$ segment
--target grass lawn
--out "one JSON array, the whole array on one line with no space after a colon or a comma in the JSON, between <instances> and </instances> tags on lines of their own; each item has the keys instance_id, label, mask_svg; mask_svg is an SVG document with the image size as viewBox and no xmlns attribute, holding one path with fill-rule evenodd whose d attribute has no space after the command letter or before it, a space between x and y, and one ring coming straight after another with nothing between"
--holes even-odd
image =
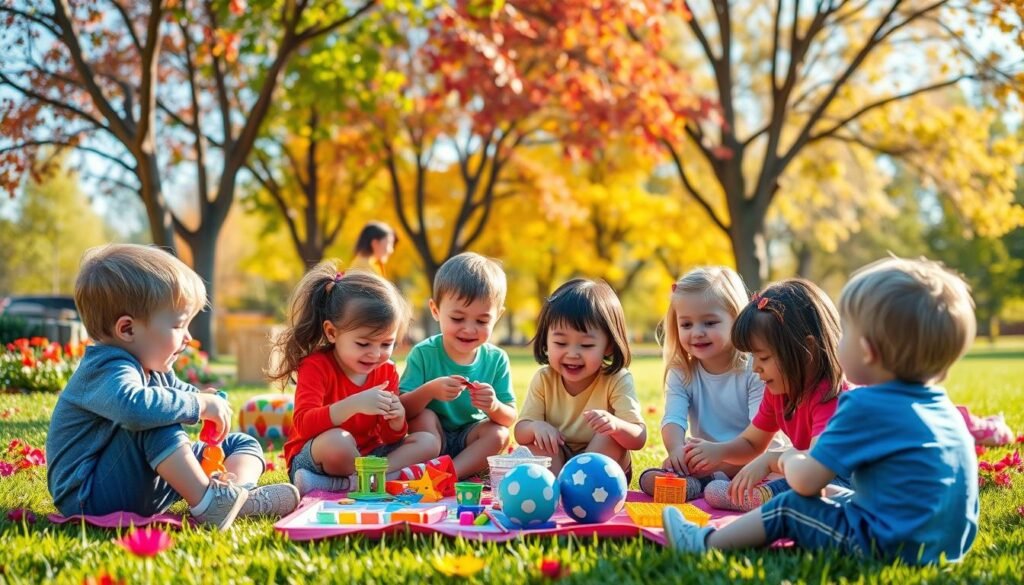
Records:
<instances>
[{"instance_id":1,"label":"grass lawn","mask_svg":"<svg viewBox=\"0 0 1024 585\"><path fill-rule=\"evenodd\" d=\"M573 538L528 538L494 546L430 537L399 536L378 541L355 538L295 544L275 534L270 520L239 520L227 534L196 528L173 533L174 547L150 561L134 558L113 543L114 532L76 526L51 526L44 517L54 510L46 488L45 469L35 468L0 480L0 582L81 582L86 578L106 573L129 582L159 583L180 581L218 583L251 582L446 582L429 561L442 554L474 554L486 559L486 566L473 580L485 583L541 582L537 567L541 558L556 558L571 569L571 582L823 582L1020 582L1024 555L1024 519L1017 509L1024 504L1024 478L1017 472L1013 487L983 486L981 532L963 564L918 569L832 554L780 551L680 556L641 540L580 540ZM954 368L946 384L955 403L968 405L977 415L1004 412L1012 428L1024 431L1024 341L1012 338L993 347L984 342ZM42 447L56 395L0 395L0 412L14 413L0 421L0 446L17 437ZM662 412L660 360L650 354L634 360L633 368L650 432L649 446L633 460L637 470L659 462L664 455L657 424ZM514 384L521 399L536 366L524 350L513 353ZM286 481L281 452L273 452L269 458L276 466L261 479L266 483ZM33 525L8 521L7 510L27 507L39 518ZM265 388L228 388L234 407ZM1011 449L990 449L981 459L995 462Z\"/></svg>"}]
</instances>

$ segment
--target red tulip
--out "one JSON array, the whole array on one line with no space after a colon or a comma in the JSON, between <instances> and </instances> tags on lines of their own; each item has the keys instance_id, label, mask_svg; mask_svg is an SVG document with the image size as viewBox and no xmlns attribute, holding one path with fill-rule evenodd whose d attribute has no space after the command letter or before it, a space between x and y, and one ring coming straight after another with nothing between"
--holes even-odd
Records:
<instances>
[{"instance_id":1,"label":"red tulip","mask_svg":"<svg viewBox=\"0 0 1024 585\"><path fill-rule=\"evenodd\" d=\"M123 585L125 581L117 579L104 572L96 577L88 577L82 580L83 585Z\"/></svg>"},{"instance_id":2,"label":"red tulip","mask_svg":"<svg viewBox=\"0 0 1024 585\"><path fill-rule=\"evenodd\" d=\"M559 560L555 559L543 559L539 565L540 572L545 577L552 580L559 580L569 575L570 571L568 567L563 566Z\"/></svg>"},{"instance_id":3,"label":"red tulip","mask_svg":"<svg viewBox=\"0 0 1024 585\"><path fill-rule=\"evenodd\" d=\"M152 557L158 555L172 546L172 540L169 534L157 528L150 527L146 527L141 529L137 529L117 540L116 543L127 551L137 556Z\"/></svg>"}]
</instances>

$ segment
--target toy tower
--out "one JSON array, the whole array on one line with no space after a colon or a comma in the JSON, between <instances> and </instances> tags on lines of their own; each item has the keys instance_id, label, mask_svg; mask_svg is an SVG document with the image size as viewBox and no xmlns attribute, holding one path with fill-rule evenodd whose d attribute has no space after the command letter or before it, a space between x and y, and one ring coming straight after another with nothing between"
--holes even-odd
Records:
<instances>
[{"instance_id":1,"label":"toy tower","mask_svg":"<svg viewBox=\"0 0 1024 585\"><path fill-rule=\"evenodd\" d=\"M349 493L348 497L358 500L381 500L392 499L385 489L387 466L388 462L385 457L359 457L355 459L355 465L358 481L358 489Z\"/></svg>"}]
</instances>

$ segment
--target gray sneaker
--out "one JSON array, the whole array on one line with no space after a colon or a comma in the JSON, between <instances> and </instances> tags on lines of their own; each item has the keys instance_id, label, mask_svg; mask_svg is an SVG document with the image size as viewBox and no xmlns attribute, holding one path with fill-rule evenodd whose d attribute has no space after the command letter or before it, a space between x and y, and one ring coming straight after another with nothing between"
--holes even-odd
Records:
<instances>
[{"instance_id":1,"label":"gray sneaker","mask_svg":"<svg viewBox=\"0 0 1024 585\"><path fill-rule=\"evenodd\" d=\"M295 472L294 479L294 484L301 496L304 496L310 492L315 490L330 492L345 492L349 490L354 483L351 479L356 476L338 477L321 474L305 469L300 469Z\"/></svg>"},{"instance_id":2,"label":"gray sneaker","mask_svg":"<svg viewBox=\"0 0 1024 585\"><path fill-rule=\"evenodd\" d=\"M212 478L208 490L212 490L212 499L204 513L195 515L195 519L201 523L214 525L222 531L230 527L249 497L249 492L230 483L223 482Z\"/></svg>"},{"instance_id":3,"label":"gray sneaker","mask_svg":"<svg viewBox=\"0 0 1024 585\"><path fill-rule=\"evenodd\" d=\"M249 490L249 497L239 511L239 516L245 517L250 516L284 516L295 510L299 503L300 499L298 488L290 484L279 483L257 487Z\"/></svg>"},{"instance_id":4,"label":"gray sneaker","mask_svg":"<svg viewBox=\"0 0 1024 585\"><path fill-rule=\"evenodd\" d=\"M663 524L667 541L670 547L680 552L706 552L706 537L715 529L710 526L701 527L687 520L679 510L672 506L666 506L663 511Z\"/></svg>"}]
</instances>

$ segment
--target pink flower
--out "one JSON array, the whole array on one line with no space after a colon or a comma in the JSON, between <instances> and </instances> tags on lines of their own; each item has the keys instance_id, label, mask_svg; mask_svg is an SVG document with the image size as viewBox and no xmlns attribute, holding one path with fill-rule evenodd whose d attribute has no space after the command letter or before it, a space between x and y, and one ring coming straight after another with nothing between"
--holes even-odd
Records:
<instances>
[{"instance_id":1,"label":"pink flower","mask_svg":"<svg viewBox=\"0 0 1024 585\"><path fill-rule=\"evenodd\" d=\"M995 483L1002 487L1012 487L1012 479L1009 474L1010 473L1003 471L1005 472L998 473L995 477Z\"/></svg>"},{"instance_id":2,"label":"pink flower","mask_svg":"<svg viewBox=\"0 0 1024 585\"><path fill-rule=\"evenodd\" d=\"M23 453L24 457L19 465L21 468L26 469L36 466L46 465L45 453L40 449L36 448L26 449L26 452Z\"/></svg>"},{"instance_id":3,"label":"pink flower","mask_svg":"<svg viewBox=\"0 0 1024 585\"><path fill-rule=\"evenodd\" d=\"M24 521L28 523L33 523L36 521L36 517L33 512L24 508L17 508L9 511L7 515L8 520L12 522L20 522Z\"/></svg>"},{"instance_id":4,"label":"pink flower","mask_svg":"<svg viewBox=\"0 0 1024 585\"><path fill-rule=\"evenodd\" d=\"M1017 512L1020 516L1024 517L1024 506L1019 506L1018 505Z\"/></svg>"},{"instance_id":5,"label":"pink flower","mask_svg":"<svg viewBox=\"0 0 1024 585\"><path fill-rule=\"evenodd\" d=\"M976 455L979 456L983 455L986 451L986 448L982 445L980 445L976 444L975 447Z\"/></svg>"},{"instance_id":6,"label":"pink flower","mask_svg":"<svg viewBox=\"0 0 1024 585\"><path fill-rule=\"evenodd\" d=\"M979 461L979 470L982 471L989 472L993 471L993 463L986 461Z\"/></svg>"},{"instance_id":7,"label":"pink flower","mask_svg":"<svg viewBox=\"0 0 1024 585\"><path fill-rule=\"evenodd\" d=\"M553 580L559 580L569 575L570 571L568 567L562 565L560 561L556 559L542 559L539 565L539 569L542 575L547 578Z\"/></svg>"},{"instance_id":8,"label":"pink flower","mask_svg":"<svg viewBox=\"0 0 1024 585\"><path fill-rule=\"evenodd\" d=\"M125 536L115 541L116 543L127 551L137 556L152 557L158 555L172 546L172 540L169 534L157 528L149 527L134 530Z\"/></svg>"},{"instance_id":9,"label":"pink flower","mask_svg":"<svg viewBox=\"0 0 1024 585\"><path fill-rule=\"evenodd\" d=\"M1017 444L1024 444L1024 433L1018 435L1015 440Z\"/></svg>"},{"instance_id":10,"label":"pink flower","mask_svg":"<svg viewBox=\"0 0 1024 585\"><path fill-rule=\"evenodd\" d=\"M5 461L0 461L0 477L8 477L14 474L16 470L15 466Z\"/></svg>"},{"instance_id":11,"label":"pink flower","mask_svg":"<svg viewBox=\"0 0 1024 585\"><path fill-rule=\"evenodd\" d=\"M276 465L272 462L267 462L265 465L265 472L270 472L275 471L276 467Z\"/></svg>"}]
</instances>

